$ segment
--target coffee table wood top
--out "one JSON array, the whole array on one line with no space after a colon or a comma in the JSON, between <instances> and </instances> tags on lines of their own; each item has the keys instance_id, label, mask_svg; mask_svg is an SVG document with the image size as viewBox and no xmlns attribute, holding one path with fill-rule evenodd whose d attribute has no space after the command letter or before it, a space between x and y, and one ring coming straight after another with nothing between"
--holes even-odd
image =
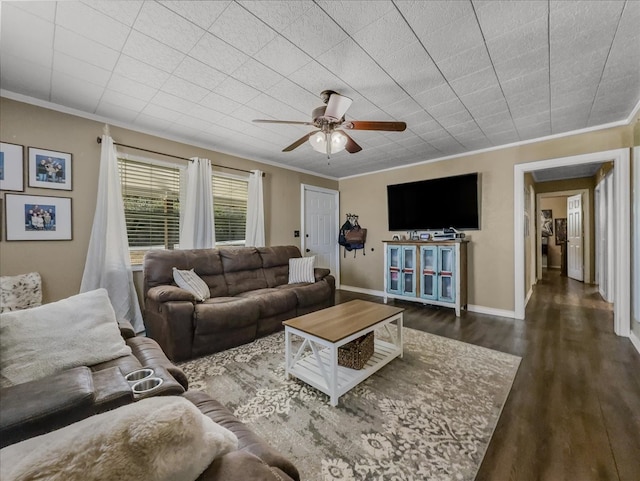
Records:
<instances>
[{"instance_id":1,"label":"coffee table wood top","mask_svg":"<svg viewBox=\"0 0 640 481\"><path fill-rule=\"evenodd\" d=\"M286 326L291 327L333 343L337 342L361 330L369 327L404 311L405 309L362 300L354 300L348 302L288 320L282 323Z\"/></svg>"}]
</instances>

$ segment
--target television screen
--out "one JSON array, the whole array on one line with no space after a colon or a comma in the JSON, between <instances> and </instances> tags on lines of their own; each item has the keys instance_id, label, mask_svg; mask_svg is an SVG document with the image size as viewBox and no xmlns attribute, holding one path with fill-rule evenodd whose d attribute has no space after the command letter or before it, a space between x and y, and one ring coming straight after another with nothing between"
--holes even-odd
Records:
<instances>
[{"instance_id":1,"label":"television screen","mask_svg":"<svg viewBox=\"0 0 640 481\"><path fill-rule=\"evenodd\" d=\"M387 186L388 212L389 231L430 230L439 230L452 227L458 229L479 229L478 173L462 175Z\"/></svg>"}]
</instances>

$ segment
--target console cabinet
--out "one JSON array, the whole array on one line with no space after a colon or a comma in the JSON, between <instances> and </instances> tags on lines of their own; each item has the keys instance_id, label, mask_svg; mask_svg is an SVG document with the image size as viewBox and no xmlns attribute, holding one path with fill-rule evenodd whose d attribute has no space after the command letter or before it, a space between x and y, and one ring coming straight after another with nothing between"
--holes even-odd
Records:
<instances>
[{"instance_id":1,"label":"console cabinet","mask_svg":"<svg viewBox=\"0 0 640 481\"><path fill-rule=\"evenodd\" d=\"M389 298L393 298L455 308L456 316L460 316L460 310L467 307L467 247L468 241L460 240L450 241L385 241L385 277L384 282L385 304Z\"/></svg>"}]
</instances>

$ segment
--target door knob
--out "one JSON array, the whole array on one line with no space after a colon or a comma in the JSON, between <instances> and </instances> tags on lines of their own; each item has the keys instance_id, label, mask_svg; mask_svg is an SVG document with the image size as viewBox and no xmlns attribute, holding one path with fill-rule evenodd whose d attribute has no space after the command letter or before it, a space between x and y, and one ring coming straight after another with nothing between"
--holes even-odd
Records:
<instances>
[{"instance_id":1,"label":"door knob","mask_svg":"<svg viewBox=\"0 0 640 481\"><path fill-rule=\"evenodd\" d=\"M310 252L310 249L306 248L308 249L305 249L306 252Z\"/></svg>"}]
</instances>

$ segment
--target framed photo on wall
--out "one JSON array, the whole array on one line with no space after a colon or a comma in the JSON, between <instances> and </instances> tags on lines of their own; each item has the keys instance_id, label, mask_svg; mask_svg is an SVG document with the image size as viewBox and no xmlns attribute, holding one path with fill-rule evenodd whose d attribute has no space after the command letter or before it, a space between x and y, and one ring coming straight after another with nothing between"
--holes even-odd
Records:
<instances>
[{"instance_id":1,"label":"framed photo on wall","mask_svg":"<svg viewBox=\"0 0 640 481\"><path fill-rule=\"evenodd\" d=\"M555 232L556 240L556 245L560 245L567 241L567 218L555 218L555 224L556 234Z\"/></svg>"},{"instance_id":2,"label":"framed photo on wall","mask_svg":"<svg viewBox=\"0 0 640 481\"><path fill-rule=\"evenodd\" d=\"M33 187L62 190L72 190L72 155L69 153L65 153L29 147L28 151L29 181L28 186Z\"/></svg>"},{"instance_id":3,"label":"framed photo on wall","mask_svg":"<svg viewBox=\"0 0 640 481\"><path fill-rule=\"evenodd\" d=\"M71 197L54 197L17 194L5 194L6 241L35 240L72 240L72 218Z\"/></svg>"},{"instance_id":4,"label":"framed photo on wall","mask_svg":"<svg viewBox=\"0 0 640 481\"><path fill-rule=\"evenodd\" d=\"M547 210L543 209L541 212L541 232L543 237L549 237L553 235L553 221L552 210Z\"/></svg>"},{"instance_id":5,"label":"framed photo on wall","mask_svg":"<svg viewBox=\"0 0 640 481\"><path fill-rule=\"evenodd\" d=\"M4 142L0 144L0 190L15 191L24 191L24 177L23 173L24 157L24 146Z\"/></svg>"}]
</instances>

